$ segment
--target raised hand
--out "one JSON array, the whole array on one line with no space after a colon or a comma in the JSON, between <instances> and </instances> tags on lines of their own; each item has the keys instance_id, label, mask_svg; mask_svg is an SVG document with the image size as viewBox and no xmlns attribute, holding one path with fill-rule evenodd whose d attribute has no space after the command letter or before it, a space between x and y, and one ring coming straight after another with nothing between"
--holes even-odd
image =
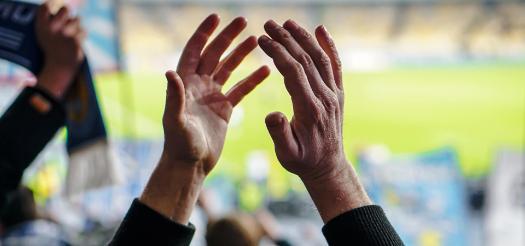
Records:
<instances>
[{"instance_id":1,"label":"raised hand","mask_svg":"<svg viewBox=\"0 0 525 246\"><path fill-rule=\"evenodd\" d=\"M208 38L219 23L218 15L211 15L201 24L188 42L183 52L176 72L166 72L168 83L166 105L163 119L166 144L164 153L168 159L192 163L196 163L205 175L211 170L217 161L223 147L227 127L233 107L239 103L243 97L252 90L270 74L268 66L263 66L256 70L250 75L236 84L231 90L223 95L221 89L231 73L240 63L247 54L257 47L256 37L250 37L243 42L228 56L221 62L218 60L234 39L246 26L246 20L240 17L235 19L201 52Z\"/></svg>"},{"instance_id":2,"label":"raised hand","mask_svg":"<svg viewBox=\"0 0 525 246\"><path fill-rule=\"evenodd\" d=\"M219 18L216 14L212 14L203 21L189 40L182 53L176 72L169 70L166 74L168 84L165 109L163 119L165 142L164 149L161 159L142 196L141 200L158 211L180 222L186 221L196 200L202 181L215 165L223 148L227 127L233 107L239 103L243 98L269 75L269 69L266 65L261 67L235 85L225 94L220 91L232 72L252 50L257 47L257 41L255 37L251 36L238 45L231 53L222 60L220 58L232 41L246 26L246 20L240 17L235 19L221 31L213 41L205 48L206 42L216 28L219 22ZM172 200L167 202L157 198L167 197ZM185 204L183 208L179 208L174 212L174 206L179 206ZM183 197L186 201L180 202L179 197Z\"/></svg>"},{"instance_id":3,"label":"raised hand","mask_svg":"<svg viewBox=\"0 0 525 246\"><path fill-rule=\"evenodd\" d=\"M78 17L71 17L67 7L62 7L55 15L51 14L48 4L44 3L38 9L36 18L35 31L39 45L44 54L44 65L43 69L39 75L37 85L45 89L55 97L60 100L71 83L84 56L81 46L86 34L81 25Z\"/></svg>"},{"instance_id":4,"label":"raised hand","mask_svg":"<svg viewBox=\"0 0 525 246\"><path fill-rule=\"evenodd\" d=\"M282 27L270 19L265 25L265 29L269 37L261 36L258 41L260 46L273 60L279 72L283 75L286 88L292 99L294 115L290 123L282 113L276 112L269 114L266 119L267 128L273 140L277 156L284 168L300 177L303 181L317 206L323 220L327 221L341 213L371 203L356 177L355 172L346 159L343 147L342 136L342 125L344 98L341 65L338 54L332 39L326 29L322 25L315 30L315 38L304 29L291 20L285 22Z\"/></svg>"}]
</instances>

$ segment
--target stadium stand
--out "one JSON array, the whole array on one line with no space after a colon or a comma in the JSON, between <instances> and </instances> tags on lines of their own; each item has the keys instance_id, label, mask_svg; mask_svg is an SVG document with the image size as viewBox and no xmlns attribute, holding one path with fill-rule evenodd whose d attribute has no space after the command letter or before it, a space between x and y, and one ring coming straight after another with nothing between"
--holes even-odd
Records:
<instances>
[{"instance_id":1,"label":"stadium stand","mask_svg":"<svg viewBox=\"0 0 525 246\"><path fill-rule=\"evenodd\" d=\"M249 34L259 35L263 33L262 23L271 18L279 22L292 18L312 29L319 23L325 24L337 41L340 49L350 51L342 57L351 64L360 63L366 63L368 58L374 64L386 59L390 62L403 61L428 61L503 58L524 59L525 53L525 2L503 1L488 4L480 1L440 2L420 2L389 1L384 3L340 3L336 4L304 3L274 5L258 2L254 4L230 4L195 2L140 2L123 2L120 12L124 50L130 64L135 69L143 68L145 64L155 64L164 68L168 64L173 65L188 35L205 16L212 12L219 13L224 21L221 26L225 25L227 21L239 15L245 16L249 21L248 29L239 37L240 41ZM249 59L265 59L259 52Z\"/></svg>"}]
</instances>

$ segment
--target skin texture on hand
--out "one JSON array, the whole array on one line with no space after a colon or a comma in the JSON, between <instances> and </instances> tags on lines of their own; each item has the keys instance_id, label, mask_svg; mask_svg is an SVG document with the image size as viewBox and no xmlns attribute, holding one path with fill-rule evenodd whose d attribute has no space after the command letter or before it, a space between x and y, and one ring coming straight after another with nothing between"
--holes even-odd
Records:
<instances>
[{"instance_id":1,"label":"skin texture on hand","mask_svg":"<svg viewBox=\"0 0 525 246\"><path fill-rule=\"evenodd\" d=\"M279 72L283 75L286 88L291 97L293 106L293 118L289 122L281 112L275 112L268 115L266 119L266 125L274 143L277 156L283 167L301 178L318 209L322 218L326 222L342 213L355 208L371 204L369 199L357 178L354 170L345 157L342 139L342 126L344 99L341 65L338 54L332 39L326 29L322 25L315 30L315 37L291 20L285 22L282 27L270 19L264 26L267 36L261 36L258 41L260 46L273 60Z\"/></svg>"},{"instance_id":2,"label":"skin texture on hand","mask_svg":"<svg viewBox=\"0 0 525 246\"><path fill-rule=\"evenodd\" d=\"M257 39L252 36L242 42L227 56L223 60L219 59L237 35L246 27L246 20L241 17L235 19L228 25L205 47L207 41L219 23L219 18L216 14L212 14L203 21L189 40L182 53L176 72L168 70L166 77L168 82L165 109L163 119L165 141L163 154L140 199L144 203L164 215L180 223L186 224L196 202L200 188L205 177L213 168L217 162L223 147L228 123L234 106L269 75L269 69L266 65L261 67L235 85L225 95L221 91L223 86L228 79L231 73L251 51L257 47Z\"/></svg>"},{"instance_id":3,"label":"skin texture on hand","mask_svg":"<svg viewBox=\"0 0 525 246\"><path fill-rule=\"evenodd\" d=\"M49 5L46 2L39 7L37 12L35 28L38 43L44 54L44 67L37 79L37 86L46 90L53 96L60 100L69 87L84 57L81 45L86 35L85 31L80 24L78 17L70 17L68 7L62 7L54 16L50 11Z\"/></svg>"}]
</instances>

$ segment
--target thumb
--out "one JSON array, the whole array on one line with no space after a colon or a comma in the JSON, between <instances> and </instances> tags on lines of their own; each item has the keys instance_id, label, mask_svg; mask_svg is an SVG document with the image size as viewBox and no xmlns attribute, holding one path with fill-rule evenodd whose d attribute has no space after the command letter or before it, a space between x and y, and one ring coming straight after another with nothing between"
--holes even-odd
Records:
<instances>
[{"instance_id":1,"label":"thumb","mask_svg":"<svg viewBox=\"0 0 525 246\"><path fill-rule=\"evenodd\" d=\"M291 161L297 158L299 150L297 141L295 140L290 124L283 113L279 112L273 112L266 116L265 122L268 130L273 141L274 142L276 154L280 161L283 162Z\"/></svg>"},{"instance_id":2,"label":"thumb","mask_svg":"<svg viewBox=\"0 0 525 246\"><path fill-rule=\"evenodd\" d=\"M183 110L185 106L185 88L181 78L176 72L172 71L167 71L165 75L168 83L167 87L166 96L165 111L164 115L175 119L179 122L183 121L182 120L183 114Z\"/></svg>"}]
</instances>

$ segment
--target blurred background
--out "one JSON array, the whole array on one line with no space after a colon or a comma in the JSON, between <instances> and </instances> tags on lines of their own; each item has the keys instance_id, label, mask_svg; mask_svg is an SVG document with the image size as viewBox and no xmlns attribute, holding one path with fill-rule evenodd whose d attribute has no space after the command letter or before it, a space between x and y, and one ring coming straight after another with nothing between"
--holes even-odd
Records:
<instances>
[{"instance_id":1,"label":"blurred background","mask_svg":"<svg viewBox=\"0 0 525 246\"><path fill-rule=\"evenodd\" d=\"M63 197L67 160L64 145L66 133L61 132L25 173L24 181L34 192L39 204L69 230L78 245L101 245L111 237L134 197L138 196L159 157L163 142L161 119L164 105L166 83L162 73L175 68L183 46L202 19L211 13L218 13L222 20L220 28L237 16L246 16L249 25L237 40L264 33L263 23L270 18L280 23L292 18L311 30L322 23L331 32L342 58L346 99L344 130L345 151L361 177L374 202L382 206L407 245L525 245L525 61L525 1L514 0L164 0L54 0L57 5L65 3L73 7L89 33L85 49L96 76L96 88L114 149L126 178L123 184L87 192L73 199ZM281 77L272 65L272 75L234 110L222 157L205 184L219 214L235 210L256 211L264 207L275 215L286 238L296 245L326 245L320 230L322 223L300 180L283 169L278 162L263 119L271 111L281 111L291 116L291 104ZM31 78L27 70L0 60L0 113L4 110ZM255 50L232 76L226 87L241 79L254 68L272 62L259 50ZM198 230L192 245L202 245L206 220L198 208L191 218Z\"/></svg>"}]
</instances>

